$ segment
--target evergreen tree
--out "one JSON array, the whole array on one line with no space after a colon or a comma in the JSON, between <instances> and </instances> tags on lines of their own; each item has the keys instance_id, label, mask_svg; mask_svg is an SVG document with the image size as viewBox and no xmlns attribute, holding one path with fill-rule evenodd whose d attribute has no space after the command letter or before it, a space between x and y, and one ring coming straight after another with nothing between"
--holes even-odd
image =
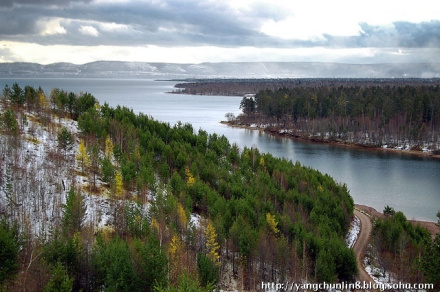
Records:
<instances>
[{"instance_id":1,"label":"evergreen tree","mask_svg":"<svg viewBox=\"0 0 440 292\"><path fill-rule=\"evenodd\" d=\"M58 133L57 139L58 143L58 147L60 147L64 152L72 150L73 144L74 144L74 140L72 135L71 132L64 127L62 127L60 131Z\"/></svg>"},{"instance_id":2,"label":"evergreen tree","mask_svg":"<svg viewBox=\"0 0 440 292\"><path fill-rule=\"evenodd\" d=\"M25 101L25 97L23 89L19 86L19 84L15 82L12 86L12 90L9 94L9 98L12 104L23 105Z\"/></svg>"},{"instance_id":3,"label":"evergreen tree","mask_svg":"<svg viewBox=\"0 0 440 292\"><path fill-rule=\"evenodd\" d=\"M113 183L113 182L115 175L115 169L108 157L104 157L101 161L101 165L102 181L109 183Z\"/></svg>"},{"instance_id":4,"label":"evergreen tree","mask_svg":"<svg viewBox=\"0 0 440 292\"><path fill-rule=\"evenodd\" d=\"M12 226L1 219L0 224L0 286L8 279L14 277L18 270L19 266L18 260L20 247L18 233L18 226Z\"/></svg>"},{"instance_id":5,"label":"evergreen tree","mask_svg":"<svg viewBox=\"0 0 440 292\"><path fill-rule=\"evenodd\" d=\"M62 227L64 234L72 236L77 232L81 230L86 212L87 208L85 204L84 199L80 192L75 192L73 188L71 188L68 194L66 199L66 203L63 207Z\"/></svg>"},{"instance_id":6,"label":"evergreen tree","mask_svg":"<svg viewBox=\"0 0 440 292\"><path fill-rule=\"evenodd\" d=\"M44 289L44 292L68 292L72 291L73 285L73 279L69 278L68 274L63 266L59 261L53 269L51 278L48 283Z\"/></svg>"},{"instance_id":7,"label":"evergreen tree","mask_svg":"<svg viewBox=\"0 0 440 292\"><path fill-rule=\"evenodd\" d=\"M17 118L13 110L9 109L8 109L2 114L4 115L0 115L0 120L2 128L8 133L13 134L11 135L17 136L19 132L19 125L17 121Z\"/></svg>"},{"instance_id":8,"label":"evergreen tree","mask_svg":"<svg viewBox=\"0 0 440 292\"><path fill-rule=\"evenodd\" d=\"M101 236L97 241L92 257L92 263L96 272L98 288L99 289L105 288L106 291L124 291L131 292L139 290L139 279L134 268L132 260L133 258L128 243L117 237L113 238L107 243Z\"/></svg>"},{"instance_id":9,"label":"evergreen tree","mask_svg":"<svg viewBox=\"0 0 440 292\"><path fill-rule=\"evenodd\" d=\"M141 281L141 286L143 290L149 291L153 291L154 287L161 286L166 286L168 282L168 260L165 253L160 246L160 243L155 233L152 233L148 238L147 243L145 244L139 240L134 241L134 247L136 251L139 255L139 257L135 257L140 261L139 265L140 267L138 270L138 276Z\"/></svg>"},{"instance_id":10,"label":"evergreen tree","mask_svg":"<svg viewBox=\"0 0 440 292\"><path fill-rule=\"evenodd\" d=\"M218 281L219 273L219 269L218 265L214 262L206 255L202 253L199 253L197 257L197 265L201 282L202 285L206 287L206 286L211 285L216 285Z\"/></svg>"}]
</instances>

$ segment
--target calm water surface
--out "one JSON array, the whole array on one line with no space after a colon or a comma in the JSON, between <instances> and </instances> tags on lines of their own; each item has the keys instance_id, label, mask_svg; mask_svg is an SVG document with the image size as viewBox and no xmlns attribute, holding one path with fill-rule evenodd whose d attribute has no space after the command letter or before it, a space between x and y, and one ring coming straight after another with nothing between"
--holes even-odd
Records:
<instances>
[{"instance_id":1,"label":"calm water surface","mask_svg":"<svg viewBox=\"0 0 440 292\"><path fill-rule=\"evenodd\" d=\"M156 119L174 124L178 121L191 123L196 131L200 128L209 132L225 135L231 143L236 143L241 147L258 147L261 152L269 152L278 157L284 157L329 174L337 181L347 185L356 203L372 206L381 212L386 204L404 212L408 218L436 221L436 214L440 209L440 161L436 160L380 151L364 151L333 146L299 142L288 139L275 137L256 131L228 127L219 123L227 112L238 114L241 97L211 96L196 96L168 94L164 93L172 90L175 82L143 80L85 79L0 79L0 89L4 89L5 83L11 86L13 82L18 82L21 86L30 85L36 87L41 86L48 95L54 86L67 91L82 92L91 92L101 103L108 102L111 106L124 105L136 111L151 115Z\"/></svg>"}]
</instances>

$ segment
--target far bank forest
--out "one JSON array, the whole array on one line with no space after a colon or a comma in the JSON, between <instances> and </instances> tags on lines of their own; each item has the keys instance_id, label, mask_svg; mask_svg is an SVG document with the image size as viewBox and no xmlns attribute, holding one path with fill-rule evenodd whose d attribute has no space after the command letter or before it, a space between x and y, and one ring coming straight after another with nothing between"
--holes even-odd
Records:
<instances>
[{"instance_id":1,"label":"far bank forest","mask_svg":"<svg viewBox=\"0 0 440 292\"><path fill-rule=\"evenodd\" d=\"M312 140L328 142L334 141L374 147L396 147L437 152L440 146L440 79L275 79L271 80L236 80L182 84L182 93L234 94L245 95L239 106L243 113L238 118L228 113L227 118L230 123L264 128L268 131Z\"/></svg>"}]
</instances>

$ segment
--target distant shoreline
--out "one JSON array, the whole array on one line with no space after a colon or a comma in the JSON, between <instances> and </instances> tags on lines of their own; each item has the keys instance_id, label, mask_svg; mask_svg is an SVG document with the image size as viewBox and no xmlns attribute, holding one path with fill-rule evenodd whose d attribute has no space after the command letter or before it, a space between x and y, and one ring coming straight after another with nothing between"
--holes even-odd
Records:
<instances>
[{"instance_id":1,"label":"distant shoreline","mask_svg":"<svg viewBox=\"0 0 440 292\"><path fill-rule=\"evenodd\" d=\"M251 130L257 130L276 137L287 138L298 141L317 144L325 144L349 148L358 149L366 151L379 151L397 154L411 155L413 156L431 158L440 160L440 155L429 152L425 152L413 150L396 149L390 148L385 148L374 146L369 146L352 143L335 141L323 140L311 138L296 136L292 135L288 133L282 133L271 131L265 128L248 126L249 125L236 124L226 121L219 122L228 126L233 127Z\"/></svg>"}]
</instances>

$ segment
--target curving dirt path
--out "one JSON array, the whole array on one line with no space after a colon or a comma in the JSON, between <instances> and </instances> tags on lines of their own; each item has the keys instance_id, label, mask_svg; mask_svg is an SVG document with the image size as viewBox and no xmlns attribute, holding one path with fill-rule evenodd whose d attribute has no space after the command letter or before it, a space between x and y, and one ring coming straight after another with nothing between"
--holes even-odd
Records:
<instances>
[{"instance_id":1,"label":"curving dirt path","mask_svg":"<svg viewBox=\"0 0 440 292\"><path fill-rule=\"evenodd\" d=\"M362 282L363 280L367 283L375 283L373 279L368 275L363 266L364 253L368 243L372 230L372 224L370 218L365 214L356 209L354 211L354 215L359 218L361 225L360 231L357 239L355 244L353 248L356 256L358 269L359 271L359 275L358 280Z\"/></svg>"}]
</instances>

